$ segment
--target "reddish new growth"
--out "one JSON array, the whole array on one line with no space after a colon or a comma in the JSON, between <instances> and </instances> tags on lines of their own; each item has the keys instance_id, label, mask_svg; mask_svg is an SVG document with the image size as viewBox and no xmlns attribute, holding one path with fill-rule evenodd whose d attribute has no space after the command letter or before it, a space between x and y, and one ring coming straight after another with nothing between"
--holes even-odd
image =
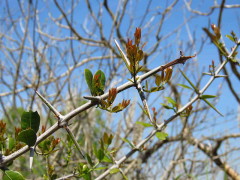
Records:
<instances>
[{"instance_id":1,"label":"reddish new growth","mask_svg":"<svg viewBox=\"0 0 240 180\"><path fill-rule=\"evenodd\" d=\"M15 127L15 136L16 138L21 130L21 128L19 128Z\"/></svg>"},{"instance_id":2,"label":"reddish new growth","mask_svg":"<svg viewBox=\"0 0 240 180\"><path fill-rule=\"evenodd\" d=\"M135 38L135 44L138 45L140 44L141 34L141 28L136 28L136 30L134 34Z\"/></svg>"},{"instance_id":3,"label":"reddish new growth","mask_svg":"<svg viewBox=\"0 0 240 180\"><path fill-rule=\"evenodd\" d=\"M0 133L6 132L5 131L6 127L6 123L5 123L2 121L0 121Z\"/></svg>"},{"instance_id":4,"label":"reddish new growth","mask_svg":"<svg viewBox=\"0 0 240 180\"><path fill-rule=\"evenodd\" d=\"M60 139L61 138L55 138L57 139L53 139L52 142L53 150L55 148L58 143L59 145Z\"/></svg>"},{"instance_id":5,"label":"reddish new growth","mask_svg":"<svg viewBox=\"0 0 240 180\"><path fill-rule=\"evenodd\" d=\"M133 44L133 41L129 39L126 45L127 57L129 59L130 63L130 69L131 73L136 74L138 70L139 66L139 60L140 62L143 58L143 52L139 47L139 46L141 39L141 30L140 28L136 28L136 30L134 34L135 40L135 44Z\"/></svg>"},{"instance_id":6,"label":"reddish new growth","mask_svg":"<svg viewBox=\"0 0 240 180\"><path fill-rule=\"evenodd\" d=\"M109 95L107 100L109 104L112 104L116 97L117 93L117 88L113 88L109 90Z\"/></svg>"},{"instance_id":7,"label":"reddish new growth","mask_svg":"<svg viewBox=\"0 0 240 180\"><path fill-rule=\"evenodd\" d=\"M121 105L123 109L127 107L130 103L130 100L123 100L121 104Z\"/></svg>"}]
</instances>

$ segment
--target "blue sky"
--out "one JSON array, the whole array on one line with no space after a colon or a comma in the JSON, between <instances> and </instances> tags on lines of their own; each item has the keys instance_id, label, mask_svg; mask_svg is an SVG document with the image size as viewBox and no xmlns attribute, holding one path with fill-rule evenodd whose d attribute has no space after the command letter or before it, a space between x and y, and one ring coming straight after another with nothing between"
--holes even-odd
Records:
<instances>
[{"instance_id":1,"label":"blue sky","mask_svg":"<svg viewBox=\"0 0 240 180\"><path fill-rule=\"evenodd\" d=\"M199 51L201 39L206 36L202 29L204 27L209 27L212 23L217 24L219 9L215 9L213 13L209 16L197 16L187 11L185 6L184 1L179 1L176 5L171 13L166 15L166 19L163 24L160 37L163 37L171 32L183 24L185 20L190 19L182 28L162 42L158 51L149 61L149 68L153 68L177 58L179 55L179 50L183 50L186 55L191 55ZM156 40L149 32L154 34L156 32L155 25L161 20L161 14L164 10L173 1L165 1L159 2L158 0L149 1L138 0L140 1L132 1L128 4L127 9L120 28L125 38L132 38L135 28L141 25L143 37L143 41L148 42L144 49L148 54ZM39 0L38 5L40 14L39 21L41 25L48 24L43 30L47 33L62 38L70 35L69 31L63 28L56 34L58 27L49 18L49 14L55 18L59 16L61 12L54 6L52 1L45 3ZM212 60L218 61L218 55L216 47L207 40L203 49L194 60L188 62L196 64L196 74L189 74L189 78L195 82L200 76L202 71L208 71L208 66ZM240 16L239 9L225 9L223 12L223 18L221 27L223 38L228 48L230 48L233 44L224 36L233 30L238 36L240 33ZM74 11L74 17L75 27L80 34L84 34L83 26L87 27L91 32L92 21L87 10L85 2L81 1ZM222 94L216 107L223 113L230 108L237 110L238 105L228 88L222 88ZM102 21L104 31L103 31L107 38L111 38L112 44L114 44L113 39L116 38L116 34L111 35L110 26L113 26L110 16L104 10ZM205 12L209 12L209 7L213 6L213 1L193 1L191 8ZM208 94L214 94L218 88L219 84L222 80L218 80L205 92ZM12 14L16 17L20 16L17 4L9 4L12 8ZM73 41L76 51L84 51L86 47L83 44L80 48L78 41ZM109 6L114 13L119 2L112 0ZM91 1L93 11L99 11L99 6L98 1ZM187 42L192 41L193 38L195 41L193 50L190 52L187 46ZM150 10L142 22L142 18L144 14L143 7L149 6L150 4ZM57 44L60 49L65 49L70 44L61 42ZM178 68L185 70L186 66L178 65L174 69L174 74L179 74ZM93 38L99 39L99 32L92 31ZM55 73L60 74L67 70L64 68L58 68ZM226 1L226 4L235 4L239 2L238 0L234 0L230 1ZM71 56L66 56L70 66L72 61ZM209 78L207 77L202 80L201 88ZM231 76L231 79L238 84L239 83L235 76ZM31 35L32 32L32 23L31 21L29 27ZM101 52L97 51L91 55L100 55ZM1 92L7 91L8 90L2 87ZM88 56L83 55L80 59L83 59ZM8 20L5 25L11 25ZM94 66L93 70L97 70L97 66ZM3 17L7 15L2 12ZM169 43L171 46L165 48ZM62 24L67 24L63 20ZM128 32L129 24L130 26L130 31ZM2 26L3 30L7 26ZM59 4L63 6L60 0ZM79 70L83 72L84 68ZM132 21L128 20L133 17ZM20 23L16 25L20 27ZM28 41L25 45L29 45ZM29 61L27 57L25 61ZM53 61L53 64L58 62ZM222 84L225 87L226 83ZM180 44L181 49L178 48Z\"/></svg>"},{"instance_id":2,"label":"blue sky","mask_svg":"<svg viewBox=\"0 0 240 180\"><path fill-rule=\"evenodd\" d=\"M209 16L197 16L187 11L183 1L179 1L172 12L166 16L160 35L160 37L164 37L183 24L185 20L189 19L188 23L184 24L181 29L162 41L157 51L149 60L148 68L153 68L175 59L179 57L179 50L183 50L186 55L191 55L199 51L201 40L206 39L206 35L202 29L204 27L210 27L210 24L217 24L219 9L217 9ZM150 6L150 10L143 21L141 20L144 14L143 7L146 7L150 1L142 0L130 1L120 27L122 34L125 39L133 37L135 27L142 27L143 41L147 41L147 45L144 49L147 53L150 52L153 45L156 41L155 34L157 25L160 21L162 11L173 1L165 1L153 0ZM233 110L232 115L227 117L229 121L224 123L223 122L226 118L222 118L213 110L209 116L210 125L214 123L215 128L198 127L205 129L195 136L212 134L216 133L221 135L222 130L231 129L232 132L239 132L237 116L237 109L239 105L234 98L227 86L226 81L222 83L221 95L218 100L216 107L224 114ZM174 69L174 79L171 81L177 85L180 75L179 69L184 70L195 84L203 71L208 71L208 66L212 60L216 60L216 66L219 58L217 50L215 46L211 44L209 38L205 43L204 47L200 53L197 53L197 57L190 61L185 65L177 65ZM45 32L57 37L62 38L70 36L69 30L63 28L59 31L59 27L49 18L49 12L55 19L61 14L52 1L39 1L39 21ZM100 40L99 31L92 29L93 22L86 7L85 1L81 1L74 11L74 21L75 27L80 34L87 37L86 33L82 27L86 27L96 40ZM229 50L233 43L224 36L228 34L233 30L239 38L240 36L240 13L239 9L225 9L223 12L223 18L221 27L223 38ZM114 44L113 40L117 37L115 32L111 33L112 21L109 15L104 10L102 21L104 35ZM79 88L86 85L83 76L84 69L94 64L89 63L85 66L81 67L74 72L72 78L73 84L76 83ZM213 1L205 0L200 1L194 0L191 7L208 13L209 7L213 6ZM140 103L138 95L132 87L130 90L123 92L117 97L117 102L121 101L122 96L126 99L132 98ZM2 7L0 10L1 22L0 32L7 33L7 26L11 25L10 21L3 21L7 15ZM64 64L59 59L61 58L57 54L50 63L55 64L60 62L62 66L57 68L54 72L57 76L66 71ZM150 96L150 103L158 108L162 106L159 104L164 102L164 98L155 93ZM219 86L224 79L217 79L205 93L214 95L220 88ZM78 41L73 42L76 54L89 50L85 45L79 45ZM69 41L65 42L56 42L52 44L58 47L60 51L64 51L70 45ZM14 15L14 18L20 16L20 12L17 4L11 3L11 11ZM91 54L83 54L78 60L82 60L87 57L100 55L105 51L104 47L103 50L90 53ZM240 89L240 83L234 75L230 74L230 78L235 85L235 89ZM191 92L190 90L184 90L182 100L186 103L189 99ZM113 12L117 10L118 1L113 0L109 5ZM71 66L73 63L72 57L68 53L63 59ZM103 1L96 1L92 0L91 2L94 12L99 9L98 3ZM5 64L14 67L8 60L0 50L0 54ZM226 0L226 4L239 4L239 0ZM210 77L205 76L201 82L200 87L203 87ZM24 54L25 65L28 66L28 61L32 57ZM122 120L124 116L123 112L116 116L116 120ZM46 55L49 57L55 55L56 49L54 49ZM0 93L9 91L7 87L0 87ZM169 111L162 117L167 118L174 113ZM97 70L99 66L95 65L90 68L93 72ZM6 103L11 102L11 97L3 98ZM117 73L122 73L126 67L122 66ZM25 22L21 22L17 24L20 33L21 26ZM195 40L195 44L186 44L193 39ZM117 121L114 121L112 128L116 128ZM174 125L180 123L180 121L173 121ZM30 22L29 29L32 30L32 22ZM54 89L50 89L48 93L53 93ZM27 94L21 94L25 99ZM4 2L0 2L0 5L4 6ZM187 46L194 46L193 50ZM195 66L188 66L192 62ZM92 46L91 50L98 49ZM188 84L189 83L181 81L180 83ZM91 93L84 91L85 95ZM26 46L31 45L27 41ZM187 68L195 68L190 71ZM67 93L67 87L65 87L65 93ZM172 130L170 125L168 132ZM14 32L12 37L16 38ZM67 25L63 20L62 24ZM80 76L83 79L76 79ZM126 82L126 79L119 84ZM49 38L44 38L47 42ZM107 62L102 63L107 66ZM138 107L136 112L140 112ZM139 113L134 118L138 118ZM110 74L107 70L106 75ZM67 12L69 9L63 9ZM9 33L12 31L10 27ZM19 84L19 88L23 87ZM169 91L168 87L165 91ZM43 72L48 70L43 69ZM62 6L64 4L58 3ZM34 73L29 75L31 77Z\"/></svg>"}]
</instances>

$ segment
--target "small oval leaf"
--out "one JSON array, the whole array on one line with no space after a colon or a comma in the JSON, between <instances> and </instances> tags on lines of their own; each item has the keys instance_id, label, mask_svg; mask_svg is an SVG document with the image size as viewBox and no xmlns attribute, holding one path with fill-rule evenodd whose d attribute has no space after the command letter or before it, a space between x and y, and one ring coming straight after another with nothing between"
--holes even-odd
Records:
<instances>
[{"instance_id":1,"label":"small oval leaf","mask_svg":"<svg viewBox=\"0 0 240 180\"><path fill-rule=\"evenodd\" d=\"M33 129L29 129L21 131L18 135L17 140L25 143L29 146L34 146L36 142L37 138L37 136Z\"/></svg>"},{"instance_id":2,"label":"small oval leaf","mask_svg":"<svg viewBox=\"0 0 240 180\"><path fill-rule=\"evenodd\" d=\"M5 171L3 176L3 180L25 180L25 179L22 175L22 174L16 171L6 170L8 171Z\"/></svg>"},{"instance_id":3,"label":"small oval leaf","mask_svg":"<svg viewBox=\"0 0 240 180\"><path fill-rule=\"evenodd\" d=\"M173 109L173 107L171 107L165 104L161 103L160 103L164 108L169 109Z\"/></svg>"},{"instance_id":4,"label":"small oval leaf","mask_svg":"<svg viewBox=\"0 0 240 180\"><path fill-rule=\"evenodd\" d=\"M201 98L202 99L214 98L218 96L212 95L202 95Z\"/></svg>"},{"instance_id":5,"label":"small oval leaf","mask_svg":"<svg viewBox=\"0 0 240 180\"><path fill-rule=\"evenodd\" d=\"M167 133L163 132L157 132L156 135L157 138L161 140L165 140L168 135Z\"/></svg>"},{"instance_id":6,"label":"small oval leaf","mask_svg":"<svg viewBox=\"0 0 240 180\"><path fill-rule=\"evenodd\" d=\"M85 69L85 79L89 88L91 92L92 95L93 90L92 83L93 77L92 73L89 69Z\"/></svg>"},{"instance_id":7,"label":"small oval leaf","mask_svg":"<svg viewBox=\"0 0 240 180\"><path fill-rule=\"evenodd\" d=\"M192 89L192 88L186 85L182 84L177 84L177 85L187 89Z\"/></svg>"},{"instance_id":8,"label":"small oval leaf","mask_svg":"<svg viewBox=\"0 0 240 180\"><path fill-rule=\"evenodd\" d=\"M103 72L100 70L98 70L95 74L94 76L99 76L100 80L100 89L103 90L104 90L105 86L105 82L106 80L104 72Z\"/></svg>"},{"instance_id":9,"label":"small oval leaf","mask_svg":"<svg viewBox=\"0 0 240 180\"><path fill-rule=\"evenodd\" d=\"M226 35L227 38L232 41L235 42L235 38L234 40L233 36L229 35Z\"/></svg>"},{"instance_id":10,"label":"small oval leaf","mask_svg":"<svg viewBox=\"0 0 240 180\"><path fill-rule=\"evenodd\" d=\"M143 126L146 127L153 127L153 125L149 123L141 122L138 121L135 123Z\"/></svg>"},{"instance_id":11,"label":"small oval leaf","mask_svg":"<svg viewBox=\"0 0 240 180\"><path fill-rule=\"evenodd\" d=\"M176 101L174 100L170 97L165 97L166 100L167 98L168 103L172 104L175 108L177 105Z\"/></svg>"},{"instance_id":12,"label":"small oval leaf","mask_svg":"<svg viewBox=\"0 0 240 180\"><path fill-rule=\"evenodd\" d=\"M30 128L35 131L36 134L39 129L40 121L40 117L37 111L34 112L30 110L29 112L25 112L27 111L23 112L23 113L21 117L21 126L22 130L28 129Z\"/></svg>"},{"instance_id":13,"label":"small oval leaf","mask_svg":"<svg viewBox=\"0 0 240 180\"><path fill-rule=\"evenodd\" d=\"M104 151L101 149L99 149L98 152L98 156L97 157L99 161L102 161L105 155L104 156Z\"/></svg>"},{"instance_id":14,"label":"small oval leaf","mask_svg":"<svg viewBox=\"0 0 240 180\"><path fill-rule=\"evenodd\" d=\"M120 171L118 168L114 168L110 170L110 174L112 174L116 173Z\"/></svg>"}]
</instances>

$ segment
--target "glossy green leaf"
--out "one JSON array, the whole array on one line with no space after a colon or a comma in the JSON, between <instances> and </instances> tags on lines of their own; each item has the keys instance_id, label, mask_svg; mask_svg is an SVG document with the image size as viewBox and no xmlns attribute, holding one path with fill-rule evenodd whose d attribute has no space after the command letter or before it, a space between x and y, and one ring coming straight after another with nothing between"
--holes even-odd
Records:
<instances>
[{"instance_id":1,"label":"glossy green leaf","mask_svg":"<svg viewBox=\"0 0 240 180\"><path fill-rule=\"evenodd\" d=\"M34 130L36 134L39 129L40 123L40 117L37 111L34 112L30 110L29 112L23 112L22 116L21 117L21 126L22 130L28 129L30 128Z\"/></svg>"},{"instance_id":2,"label":"glossy green leaf","mask_svg":"<svg viewBox=\"0 0 240 180\"><path fill-rule=\"evenodd\" d=\"M34 146L36 142L37 138L37 136L34 130L32 129L29 129L21 131L18 135L17 140L23 142L29 146Z\"/></svg>"},{"instance_id":3,"label":"glossy green leaf","mask_svg":"<svg viewBox=\"0 0 240 180\"><path fill-rule=\"evenodd\" d=\"M210 102L205 99L201 99L206 103L219 114L222 116L223 116Z\"/></svg>"},{"instance_id":4,"label":"glossy green leaf","mask_svg":"<svg viewBox=\"0 0 240 180\"><path fill-rule=\"evenodd\" d=\"M157 132L156 135L157 138L161 140L165 140L168 135L167 133L163 132Z\"/></svg>"},{"instance_id":5,"label":"glossy green leaf","mask_svg":"<svg viewBox=\"0 0 240 180\"><path fill-rule=\"evenodd\" d=\"M114 174L120 171L118 168L114 168L110 170L110 174Z\"/></svg>"},{"instance_id":6,"label":"glossy green leaf","mask_svg":"<svg viewBox=\"0 0 240 180\"><path fill-rule=\"evenodd\" d=\"M92 95L93 93L93 89L92 84L93 76L92 72L88 69L85 69L85 79L89 88L91 92Z\"/></svg>"},{"instance_id":7,"label":"glossy green leaf","mask_svg":"<svg viewBox=\"0 0 240 180\"><path fill-rule=\"evenodd\" d=\"M203 95L202 94L201 99L206 99L218 97L214 95Z\"/></svg>"},{"instance_id":8,"label":"glossy green leaf","mask_svg":"<svg viewBox=\"0 0 240 180\"><path fill-rule=\"evenodd\" d=\"M192 88L186 85L182 84L177 84L177 85L187 89L192 89Z\"/></svg>"},{"instance_id":9,"label":"glossy green leaf","mask_svg":"<svg viewBox=\"0 0 240 180\"><path fill-rule=\"evenodd\" d=\"M25 179L22 175L22 174L16 171L7 170L4 172L3 179L1 180L25 180Z\"/></svg>"},{"instance_id":10,"label":"glossy green leaf","mask_svg":"<svg viewBox=\"0 0 240 180\"><path fill-rule=\"evenodd\" d=\"M143 126L146 127L153 127L153 125L149 123L141 122L138 121L135 123Z\"/></svg>"}]
</instances>

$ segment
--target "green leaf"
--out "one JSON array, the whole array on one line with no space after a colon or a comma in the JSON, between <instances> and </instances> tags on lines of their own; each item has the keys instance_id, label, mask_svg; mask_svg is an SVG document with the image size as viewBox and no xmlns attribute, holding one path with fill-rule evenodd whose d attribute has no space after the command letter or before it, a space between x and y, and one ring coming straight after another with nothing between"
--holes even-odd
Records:
<instances>
[{"instance_id":1,"label":"green leaf","mask_svg":"<svg viewBox=\"0 0 240 180\"><path fill-rule=\"evenodd\" d=\"M141 66L136 70L136 74L137 73L141 71L143 71L143 66Z\"/></svg>"},{"instance_id":2,"label":"green leaf","mask_svg":"<svg viewBox=\"0 0 240 180\"><path fill-rule=\"evenodd\" d=\"M110 170L110 174L118 173L120 170L118 168L114 168Z\"/></svg>"},{"instance_id":3,"label":"green leaf","mask_svg":"<svg viewBox=\"0 0 240 180\"><path fill-rule=\"evenodd\" d=\"M82 176L84 180L91 180L92 178L91 177L91 173L87 172L89 173L87 173Z\"/></svg>"},{"instance_id":4,"label":"green leaf","mask_svg":"<svg viewBox=\"0 0 240 180\"><path fill-rule=\"evenodd\" d=\"M158 86L160 87L155 87L151 88L150 92L156 92L164 89L164 87L162 86Z\"/></svg>"},{"instance_id":5,"label":"green leaf","mask_svg":"<svg viewBox=\"0 0 240 180\"><path fill-rule=\"evenodd\" d=\"M124 180L128 180L128 177L124 174L121 175L123 176Z\"/></svg>"},{"instance_id":6,"label":"green leaf","mask_svg":"<svg viewBox=\"0 0 240 180\"><path fill-rule=\"evenodd\" d=\"M128 139L124 138L122 138L123 141L127 143L133 148L135 148L135 147Z\"/></svg>"},{"instance_id":7,"label":"green leaf","mask_svg":"<svg viewBox=\"0 0 240 180\"><path fill-rule=\"evenodd\" d=\"M165 104L161 103L160 103L164 108L169 109L173 109L173 107L171 107Z\"/></svg>"},{"instance_id":8,"label":"green leaf","mask_svg":"<svg viewBox=\"0 0 240 180\"><path fill-rule=\"evenodd\" d=\"M97 144L94 143L92 147L93 147L93 152L96 157L98 156L98 153Z\"/></svg>"},{"instance_id":9,"label":"green leaf","mask_svg":"<svg viewBox=\"0 0 240 180\"><path fill-rule=\"evenodd\" d=\"M239 66L240 64L240 62L237 61L239 60L232 58L230 58L231 61L235 63L238 63Z\"/></svg>"},{"instance_id":10,"label":"green leaf","mask_svg":"<svg viewBox=\"0 0 240 180\"><path fill-rule=\"evenodd\" d=\"M157 138L161 140L165 140L168 135L167 133L163 132L157 132L156 135Z\"/></svg>"},{"instance_id":11,"label":"green leaf","mask_svg":"<svg viewBox=\"0 0 240 180\"><path fill-rule=\"evenodd\" d=\"M201 99L206 103L212 108L219 114L222 116L223 116L210 102L205 99Z\"/></svg>"},{"instance_id":12,"label":"green leaf","mask_svg":"<svg viewBox=\"0 0 240 180\"><path fill-rule=\"evenodd\" d=\"M174 100L170 97L165 97L166 100L167 98L168 103L169 103L173 105L173 107L176 107L177 105L176 101Z\"/></svg>"},{"instance_id":13,"label":"green leaf","mask_svg":"<svg viewBox=\"0 0 240 180\"><path fill-rule=\"evenodd\" d=\"M112 142L113 136L111 133L108 138L108 144L109 146Z\"/></svg>"},{"instance_id":14,"label":"green leaf","mask_svg":"<svg viewBox=\"0 0 240 180\"><path fill-rule=\"evenodd\" d=\"M92 95L93 95L93 89L92 84L93 76L92 72L88 69L85 69L85 79L90 90Z\"/></svg>"},{"instance_id":15,"label":"green leaf","mask_svg":"<svg viewBox=\"0 0 240 180\"><path fill-rule=\"evenodd\" d=\"M40 117L37 111L34 112L30 110L29 112L25 112L27 111L23 112L23 113L21 117L21 126L22 130L28 129L30 128L34 130L36 134L39 129L40 123Z\"/></svg>"},{"instance_id":16,"label":"green leaf","mask_svg":"<svg viewBox=\"0 0 240 180\"><path fill-rule=\"evenodd\" d=\"M7 170L4 172L3 179L1 180L25 180L25 179L22 175L22 174L16 171Z\"/></svg>"},{"instance_id":17,"label":"green leaf","mask_svg":"<svg viewBox=\"0 0 240 180\"><path fill-rule=\"evenodd\" d=\"M127 79L131 82L133 83L135 82L131 79Z\"/></svg>"},{"instance_id":18,"label":"green leaf","mask_svg":"<svg viewBox=\"0 0 240 180\"><path fill-rule=\"evenodd\" d=\"M108 144L108 135L105 131L103 137L103 142L106 144Z\"/></svg>"},{"instance_id":19,"label":"green leaf","mask_svg":"<svg viewBox=\"0 0 240 180\"><path fill-rule=\"evenodd\" d=\"M192 89L192 88L186 85L182 84L177 84L177 85L187 89Z\"/></svg>"},{"instance_id":20,"label":"green leaf","mask_svg":"<svg viewBox=\"0 0 240 180\"><path fill-rule=\"evenodd\" d=\"M101 149L99 149L98 152L98 156L97 157L100 162L104 157L104 151Z\"/></svg>"},{"instance_id":21,"label":"green leaf","mask_svg":"<svg viewBox=\"0 0 240 180\"><path fill-rule=\"evenodd\" d=\"M113 162L109 157L105 155L103 159L102 158L102 162L111 163Z\"/></svg>"},{"instance_id":22,"label":"green leaf","mask_svg":"<svg viewBox=\"0 0 240 180\"><path fill-rule=\"evenodd\" d=\"M214 98L218 96L210 95L202 95L201 98L202 99Z\"/></svg>"},{"instance_id":23,"label":"green leaf","mask_svg":"<svg viewBox=\"0 0 240 180\"><path fill-rule=\"evenodd\" d=\"M9 135L8 142L8 149L11 150L15 147L16 143L15 139L10 136Z\"/></svg>"},{"instance_id":24,"label":"green leaf","mask_svg":"<svg viewBox=\"0 0 240 180\"><path fill-rule=\"evenodd\" d=\"M119 112L120 108L119 106L114 106L116 107L113 107L111 111L114 112Z\"/></svg>"},{"instance_id":25,"label":"green leaf","mask_svg":"<svg viewBox=\"0 0 240 180\"><path fill-rule=\"evenodd\" d=\"M199 91L197 87L195 87L195 86L188 78L183 71L180 70L181 73L188 82L192 87L195 91L196 92L198 93Z\"/></svg>"},{"instance_id":26,"label":"green leaf","mask_svg":"<svg viewBox=\"0 0 240 180\"><path fill-rule=\"evenodd\" d=\"M100 89L103 90L104 90L105 86L106 79L105 76L104 72L103 72L100 70L98 70L95 74L94 76L98 76L99 74L100 82Z\"/></svg>"},{"instance_id":27,"label":"green leaf","mask_svg":"<svg viewBox=\"0 0 240 180\"><path fill-rule=\"evenodd\" d=\"M37 136L33 129L29 129L21 131L18 135L17 140L25 143L29 146L34 146L36 142L37 138Z\"/></svg>"},{"instance_id":28,"label":"green leaf","mask_svg":"<svg viewBox=\"0 0 240 180\"><path fill-rule=\"evenodd\" d=\"M162 81L162 80L161 76L157 76L155 80L155 83L157 86L161 86L160 85Z\"/></svg>"},{"instance_id":29,"label":"green leaf","mask_svg":"<svg viewBox=\"0 0 240 180\"><path fill-rule=\"evenodd\" d=\"M153 127L153 125L149 123L141 122L138 121L135 123L143 126L146 127Z\"/></svg>"},{"instance_id":30,"label":"green leaf","mask_svg":"<svg viewBox=\"0 0 240 180\"><path fill-rule=\"evenodd\" d=\"M235 41L234 37L230 35L226 35L226 37L235 43Z\"/></svg>"},{"instance_id":31,"label":"green leaf","mask_svg":"<svg viewBox=\"0 0 240 180\"><path fill-rule=\"evenodd\" d=\"M93 163L91 158L87 152L86 155L85 153L88 163L92 166L94 166L94 163Z\"/></svg>"}]
</instances>

